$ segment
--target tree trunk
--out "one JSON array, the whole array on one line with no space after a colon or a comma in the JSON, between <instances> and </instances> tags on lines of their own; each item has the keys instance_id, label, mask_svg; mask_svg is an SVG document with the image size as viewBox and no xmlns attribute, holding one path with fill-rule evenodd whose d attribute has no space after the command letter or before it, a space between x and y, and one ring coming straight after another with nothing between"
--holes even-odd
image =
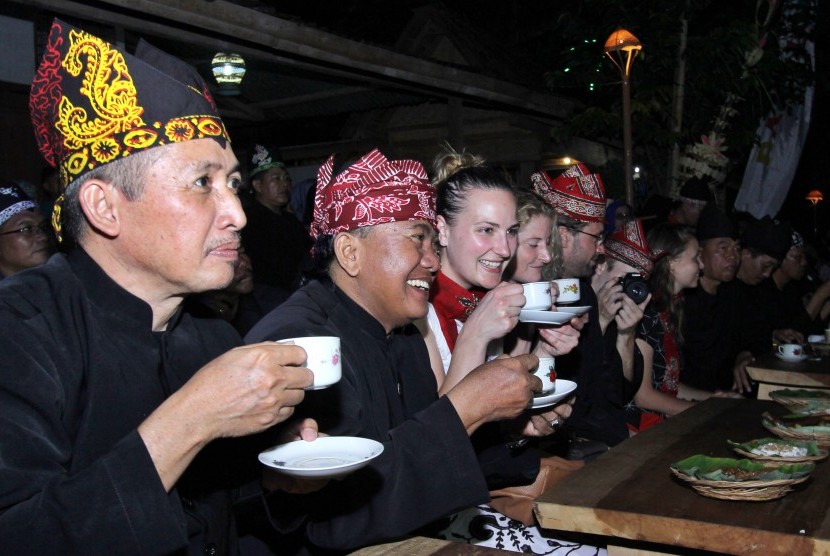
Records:
<instances>
[{"instance_id":1,"label":"tree trunk","mask_svg":"<svg viewBox=\"0 0 830 556\"><path fill-rule=\"evenodd\" d=\"M680 17L681 28L673 86L673 107L671 121L671 131L677 138L670 153L669 168L667 173L669 177L668 184L660 184L664 187L668 187L668 191L661 191L657 193L672 195L679 184L679 158L680 154L679 141L682 124L684 100L686 65L686 55L688 28L687 12L689 8L689 0L685 0L684 7Z\"/></svg>"}]
</instances>

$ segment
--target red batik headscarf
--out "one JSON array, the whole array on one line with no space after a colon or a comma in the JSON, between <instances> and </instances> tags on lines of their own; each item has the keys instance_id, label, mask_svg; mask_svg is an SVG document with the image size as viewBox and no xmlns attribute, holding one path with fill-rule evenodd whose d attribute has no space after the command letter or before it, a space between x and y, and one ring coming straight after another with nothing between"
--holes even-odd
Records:
<instances>
[{"instance_id":1,"label":"red batik headscarf","mask_svg":"<svg viewBox=\"0 0 830 556\"><path fill-rule=\"evenodd\" d=\"M389 160L376 149L368 153L332 180L334 155L319 169L314 204L314 216L310 232L313 239L326 235L384 223L412 220L427 220L434 228L436 224L435 207L435 191L421 163L413 160Z\"/></svg>"}]
</instances>

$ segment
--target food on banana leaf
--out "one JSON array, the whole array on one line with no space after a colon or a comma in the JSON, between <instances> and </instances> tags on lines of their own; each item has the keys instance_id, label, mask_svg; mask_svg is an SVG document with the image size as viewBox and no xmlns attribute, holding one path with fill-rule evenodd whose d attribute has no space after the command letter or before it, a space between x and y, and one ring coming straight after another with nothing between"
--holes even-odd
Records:
<instances>
[{"instance_id":1,"label":"food on banana leaf","mask_svg":"<svg viewBox=\"0 0 830 556\"><path fill-rule=\"evenodd\" d=\"M731 446L752 454L762 456L783 457L781 458L792 457L818 456L820 452L818 445L812 441L802 441L773 438L762 438L743 443L728 441Z\"/></svg>"},{"instance_id":2,"label":"food on banana leaf","mask_svg":"<svg viewBox=\"0 0 830 556\"><path fill-rule=\"evenodd\" d=\"M801 478L811 473L815 466L811 463L798 463L775 466L771 466L759 461L744 459L710 457L698 454L674 463L671 467L678 472L693 478L714 481L742 482L747 481L769 481Z\"/></svg>"}]
</instances>

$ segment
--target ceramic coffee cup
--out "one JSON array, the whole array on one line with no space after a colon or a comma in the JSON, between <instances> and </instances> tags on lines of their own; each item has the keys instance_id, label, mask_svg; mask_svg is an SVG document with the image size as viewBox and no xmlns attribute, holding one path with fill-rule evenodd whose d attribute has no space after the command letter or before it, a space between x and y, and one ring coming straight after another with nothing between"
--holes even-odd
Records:
<instances>
[{"instance_id":1,"label":"ceramic coffee cup","mask_svg":"<svg viewBox=\"0 0 830 556\"><path fill-rule=\"evenodd\" d=\"M542 382L542 392L538 395L544 395L552 393L555 391L555 383L556 379L555 366L555 359L551 357L543 357L539 359L539 364L534 372L534 373Z\"/></svg>"},{"instance_id":2,"label":"ceramic coffee cup","mask_svg":"<svg viewBox=\"0 0 830 556\"><path fill-rule=\"evenodd\" d=\"M556 283L558 291L558 295L556 299L556 304L564 304L573 303L580 300L580 286L578 278L565 278L553 280Z\"/></svg>"},{"instance_id":3,"label":"ceramic coffee cup","mask_svg":"<svg viewBox=\"0 0 830 556\"><path fill-rule=\"evenodd\" d=\"M546 310L550 308L552 304L551 293L551 284L547 281L541 282L533 282L523 284L524 294L526 301L522 308L526 310Z\"/></svg>"},{"instance_id":4,"label":"ceramic coffee cup","mask_svg":"<svg viewBox=\"0 0 830 556\"><path fill-rule=\"evenodd\" d=\"M299 337L280 340L280 343L292 343L301 347L306 351L307 357L304 365L314 373L314 381L312 386L305 389L310 390L322 389L336 383L341 379L342 373L340 342L340 337L321 336L319 337Z\"/></svg>"},{"instance_id":5,"label":"ceramic coffee cup","mask_svg":"<svg viewBox=\"0 0 830 556\"><path fill-rule=\"evenodd\" d=\"M786 357L800 357L803 353L803 347L799 344L782 344L777 348L780 354Z\"/></svg>"}]
</instances>

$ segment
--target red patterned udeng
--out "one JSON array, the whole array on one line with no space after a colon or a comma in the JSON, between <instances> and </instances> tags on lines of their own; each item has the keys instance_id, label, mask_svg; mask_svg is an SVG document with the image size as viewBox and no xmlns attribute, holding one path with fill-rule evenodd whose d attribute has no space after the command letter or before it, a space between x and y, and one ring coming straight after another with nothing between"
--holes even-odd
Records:
<instances>
[{"instance_id":1,"label":"red patterned udeng","mask_svg":"<svg viewBox=\"0 0 830 556\"><path fill-rule=\"evenodd\" d=\"M635 219L627 222L625 226L618 230L608 237L605 243L605 249L607 256L628 264L638 270L647 279L653 269L654 253L649 249L641 219Z\"/></svg>"},{"instance_id":2,"label":"red patterned udeng","mask_svg":"<svg viewBox=\"0 0 830 556\"><path fill-rule=\"evenodd\" d=\"M311 236L315 239L321 236L389 222L413 220L426 220L435 226L435 193L423 167L419 162L412 160L390 161L375 148L332 180L334 155L319 169L314 208L314 220L311 226Z\"/></svg>"},{"instance_id":3,"label":"red patterned udeng","mask_svg":"<svg viewBox=\"0 0 830 556\"><path fill-rule=\"evenodd\" d=\"M552 176L546 171L537 172L531 175L531 179L534 191L538 194L552 207L558 212L578 220L588 222L605 222L606 200L604 184L599 174L591 173L586 166L580 163L569 167L558 176Z\"/></svg>"}]
</instances>

